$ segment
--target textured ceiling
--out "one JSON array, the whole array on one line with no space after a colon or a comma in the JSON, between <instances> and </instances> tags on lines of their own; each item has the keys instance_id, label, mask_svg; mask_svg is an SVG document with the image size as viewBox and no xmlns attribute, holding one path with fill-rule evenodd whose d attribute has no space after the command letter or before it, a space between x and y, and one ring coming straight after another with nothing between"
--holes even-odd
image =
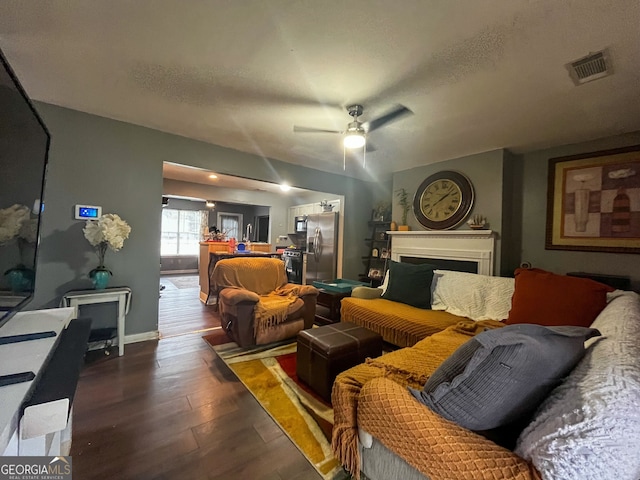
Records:
<instances>
[{"instance_id":1,"label":"textured ceiling","mask_svg":"<svg viewBox=\"0 0 640 480\"><path fill-rule=\"evenodd\" d=\"M640 3L636 0L482 0L370 0L332 1L270 0L260 1L78 0L0 1L0 45L29 93L35 99L309 167L342 173L340 135L293 133L293 125L343 130L351 119L343 108L352 103L364 104L364 122L400 103L415 112L370 134L377 151L367 154L368 173L390 172L498 148L525 151L640 130ZM614 75L577 87L571 81L564 64L608 47ZM361 163L350 160L346 174L362 176Z\"/></svg>"}]
</instances>

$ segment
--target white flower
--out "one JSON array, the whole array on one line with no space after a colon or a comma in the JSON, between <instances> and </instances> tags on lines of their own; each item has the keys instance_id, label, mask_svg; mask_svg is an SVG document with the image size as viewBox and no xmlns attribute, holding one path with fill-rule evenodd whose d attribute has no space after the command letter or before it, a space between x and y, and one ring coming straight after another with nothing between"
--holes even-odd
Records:
<instances>
[{"instance_id":1,"label":"white flower","mask_svg":"<svg viewBox=\"0 0 640 480\"><path fill-rule=\"evenodd\" d=\"M83 230L84 236L92 246L97 247L102 243L106 243L111 250L116 251L120 250L123 246L124 240L128 238L131 228L126 221L122 220L117 214L104 214L97 220L88 220Z\"/></svg>"},{"instance_id":2,"label":"white flower","mask_svg":"<svg viewBox=\"0 0 640 480\"><path fill-rule=\"evenodd\" d=\"M19 232L19 238L23 239L29 243L35 243L37 239L38 223L38 218L34 217L24 221Z\"/></svg>"},{"instance_id":3,"label":"white flower","mask_svg":"<svg viewBox=\"0 0 640 480\"><path fill-rule=\"evenodd\" d=\"M0 209L0 243L6 242L16 237L19 233L25 221L29 220L30 214L30 209L24 205L15 204L10 207L4 209Z\"/></svg>"}]
</instances>

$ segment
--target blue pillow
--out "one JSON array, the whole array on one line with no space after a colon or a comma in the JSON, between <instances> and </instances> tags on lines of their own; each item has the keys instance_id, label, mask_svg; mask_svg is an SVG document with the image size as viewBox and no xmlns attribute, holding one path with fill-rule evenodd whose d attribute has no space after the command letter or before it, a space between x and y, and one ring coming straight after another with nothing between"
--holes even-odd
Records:
<instances>
[{"instance_id":1,"label":"blue pillow","mask_svg":"<svg viewBox=\"0 0 640 480\"><path fill-rule=\"evenodd\" d=\"M389 276L387 288L381 298L399 302L419 308L427 309L431 309L431 285L433 277L433 272L437 267L430 264L416 264L391 261L389 269Z\"/></svg>"},{"instance_id":2,"label":"blue pillow","mask_svg":"<svg viewBox=\"0 0 640 480\"><path fill-rule=\"evenodd\" d=\"M589 338L601 335L597 329L571 326L547 327L531 324L516 324L482 332L461 346L434 371L422 390L409 389L415 398L443 417L473 431L486 431L514 423L532 413L553 388L557 386L582 358L585 353L584 342Z\"/></svg>"}]
</instances>

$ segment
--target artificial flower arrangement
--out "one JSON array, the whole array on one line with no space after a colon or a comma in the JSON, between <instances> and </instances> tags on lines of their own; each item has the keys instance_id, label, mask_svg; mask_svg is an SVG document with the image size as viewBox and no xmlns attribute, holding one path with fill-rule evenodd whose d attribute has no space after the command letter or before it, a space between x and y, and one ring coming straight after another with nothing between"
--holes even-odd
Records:
<instances>
[{"instance_id":1,"label":"artificial flower arrangement","mask_svg":"<svg viewBox=\"0 0 640 480\"><path fill-rule=\"evenodd\" d=\"M132 228L122 219L116 214L104 214L96 220L88 220L83 230L84 236L95 249L99 260L99 266L91 271L89 275L93 277L97 271L105 271L111 274L113 273L104 266L104 258L108 247L114 251L119 251L123 246L124 240L128 238Z\"/></svg>"},{"instance_id":2,"label":"artificial flower arrangement","mask_svg":"<svg viewBox=\"0 0 640 480\"><path fill-rule=\"evenodd\" d=\"M25 265L33 262L25 262L25 252L28 246L36 243L37 238L38 218L31 215L31 209L25 205L15 204L10 207L0 210L0 245L6 245L16 238L19 254L19 260L18 265L9 269L4 272L8 277L13 291L18 292L31 289L32 287L35 275L33 269L33 265Z\"/></svg>"},{"instance_id":3,"label":"artificial flower arrangement","mask_svg":"<svg viewBox=\"0 0 640 480\"><path fill-rule=\"evenodd\" d=\"M15 204L10 207L4 209L0 209L0 244L5 244L20 234L24 224L30 219L30 209L24 205ZM37 228L37 221L36 223L36 230Z\"/></svg>"}]
</instances>

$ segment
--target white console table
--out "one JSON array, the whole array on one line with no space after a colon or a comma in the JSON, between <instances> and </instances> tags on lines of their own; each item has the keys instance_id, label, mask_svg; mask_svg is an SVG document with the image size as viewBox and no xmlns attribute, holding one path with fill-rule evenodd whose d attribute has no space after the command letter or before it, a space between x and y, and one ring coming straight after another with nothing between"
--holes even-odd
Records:
<instances>
[{"instance_id":1,"label":"white console table","mask_svg":"<svg viewBox=\"0 0 640 480\"><path fill-rule=\"evenodd\" d=\"M77 310L80 305L94 304L114 302L118 302L117 335L119 356L124 355L125 320L126 315L129 311L130 307L132 293L130 288L126 287L115 287L102 290L81 290L69 291L62 297L61 306L75 308L77 318Z\"/></svg>"},{"instance_id":2,"label":"white console table","mask_svg":"<svg viewBox=\"0 0 640 480\"><path fill-rule=\"evenodd\" d=\"M47 331L54 331L57 336L8 344L0 345L0 375L11 374L19 372L32 371L35 375L34 380L26 382L0 387L0 455L63 455L70 445L70 419L67 426L66 410L68 404L54 410L63 412L62 422L68 428L59 428L60 419L56 417L53 423L59 426L48 429L51 424L50 412L42 412L32 421L27 422L27 430L38 430L37 434L30 434L24 430L25 425L20 416L21 406L30 395L43 370L58 342L60 334L74 317L74 310L70 308L62 308L18 313L0 329L0 336L12 336ZM39 434L46 431L56 432L49 435ZM58 447L52 450L54 443Z\"/></svg>"}]
</instances>

